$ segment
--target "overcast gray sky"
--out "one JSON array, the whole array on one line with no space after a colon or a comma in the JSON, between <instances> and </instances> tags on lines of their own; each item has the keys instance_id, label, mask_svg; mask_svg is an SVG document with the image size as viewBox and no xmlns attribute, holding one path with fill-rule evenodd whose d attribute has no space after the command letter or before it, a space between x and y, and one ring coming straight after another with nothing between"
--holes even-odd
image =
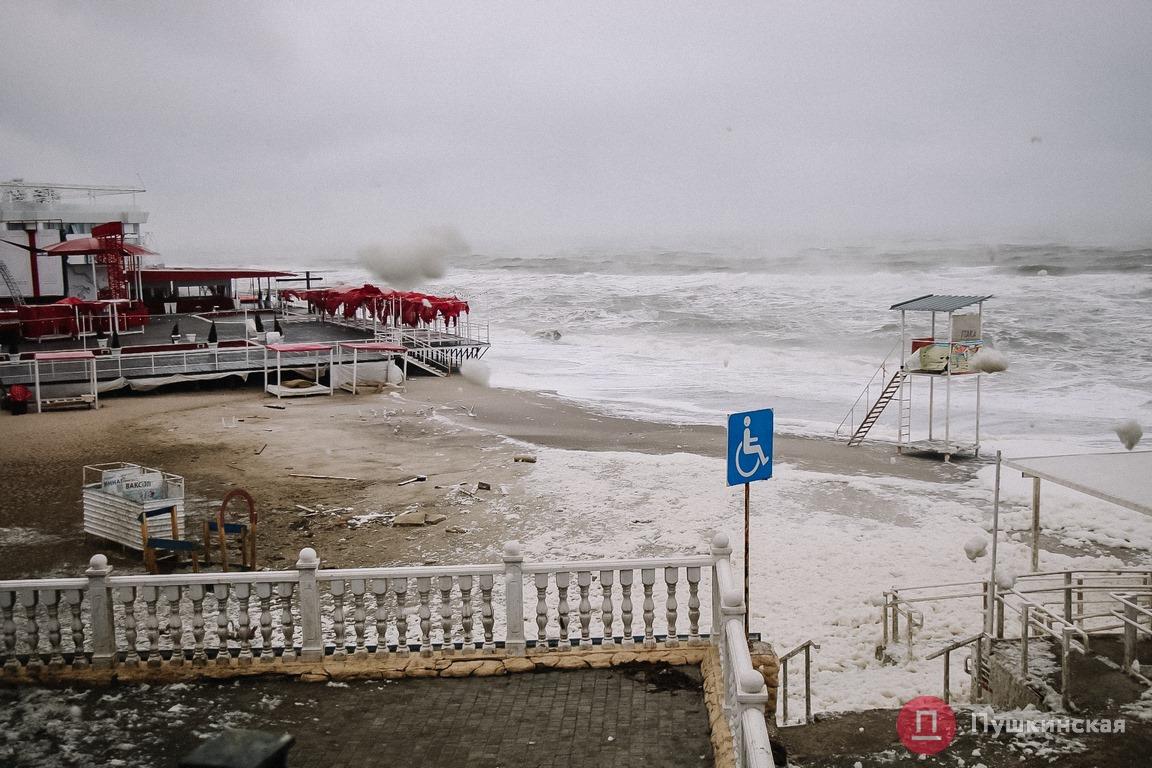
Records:
<instances>
[{"instance_id":1,"label":"overcast gray sky","mask_svg":"<svg viewBox=\"0 0 1152 768\"><path fill-rule=\"evenodd\" d=\"M399 239L432 224L456 226L475 250L546 251L590 245L675 245L721 238L813 245L912 238L992 242L1029 239L1127 243L1152 238L1152 6L1151 2L647 3L146 2L94 3L7 0L0 82L0 177L87 183L144 183L155 243L172 262L226 249L238 257L349 255L363 244Z\"/></svg>"}]
</instances>

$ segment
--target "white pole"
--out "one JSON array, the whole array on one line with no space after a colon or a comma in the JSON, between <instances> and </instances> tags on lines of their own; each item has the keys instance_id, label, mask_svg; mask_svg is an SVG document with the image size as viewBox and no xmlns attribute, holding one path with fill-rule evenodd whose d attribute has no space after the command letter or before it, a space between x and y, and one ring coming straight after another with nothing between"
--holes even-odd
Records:
<instances>
[{"instance_id":1,"label":"white pole","mask_svg":"<svg viewBox=\"0 0 1152 768\"><path fill-rule=\"evenodd\" d=\"M34 377L36 396L37 413L42 413L40 375L39 360L34 358Z\"/></svg>"},{"instance_id":2,"label":"white pole","mask_svg":"<svg viewBox=\"0 0 1152 768\"><path fill-rule=\"evenodd\" d=\"M998 450L996 456L996 466L994 487L991 567L988 592L989 596L985 619L985 633L991 636L993 632L993 621L996 591L997 559L997 548L999 524L999 511L1002 453Z\"/></svg>"},{"instance_id":3,"label":"white pole","mask_svg":"<svg viewBox=\"0 0 1152 768\"><path fill-rule=\"evenodd\" d=\"M982 374L978 372L976 383L976 408L975 431L975 455L979 457L980 431L980 419L981 397L981 382Z\"/></svg>"},{"instance_id":4,"label":"white pole","mask_svg":"<svg viewBox=\"0 0 1152 768\"><path fill-rule=\"evenodd\" d=\"M99 409L98 394L97 362L95 356L91 360L92 365L91 372L91 380L94 400L93 405L94 409Z\"/></svg>"},{"instance_id":5,"label":"white pole","mask_svg":"<svg viewBox=\"0 0 1152 768\"><path fill-rule=\"evenodd\" d=\"M932 440L934 436L933 431L934 401L934 377L929 377L930 386L929 397L928 420L928 439ZM931 314L931 329L932 345L935 346L936 342L935 334L936 330L936 315L934 311Z\"/></svg>"},{"instance_id":6,"label":"white pole","mask_svg":"<svg viewBox=\"0 0 1152 768\"><path fill-rule=\"evenodd\" d=\"M952 322L952 317L953 313L948 312L948 324L949 328L948 337L948 343L946 361L946 393L945 416L945 449L946 453L950 453L950 397L952 370L951 365L951 355L953 351Z\"/></svg>"}]
</instances>

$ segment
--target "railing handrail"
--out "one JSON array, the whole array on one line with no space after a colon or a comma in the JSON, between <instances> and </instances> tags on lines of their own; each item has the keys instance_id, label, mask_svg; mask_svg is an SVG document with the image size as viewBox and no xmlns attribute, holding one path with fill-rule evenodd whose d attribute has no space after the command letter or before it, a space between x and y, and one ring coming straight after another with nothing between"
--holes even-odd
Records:
<instances>
[{"instance_id":1,"label":"railing handrail","mask_svg":"<svg viewBox=\"0 0 1152 768\"><path fill-rule=\"evenodd\" d=\"M670 567L678 568L695 567L707 567L713 565L715 558L710 555L698 555L663 558L650 558L619 560L565 561L553 563L526 563L523 568L524 573L528 574L570 571L629 570L637 570Z\"/></svg>"},{"instance_id":2,"label":"railing handrail","mask_svg":"<svg viewBox=\"0 0 1152 768\"><path fill-rule=\"evenodd\" d=\"M820 650L820 645L813 640L810 639L802 643L783 655L779 656L779 661L782 664L802 651L806 648L811 648L815 650Z\"/></svg>"},{"instance_id":3,"label":"railing handrail","mask_svg":"<svg viewBox=\"0 0 1152 768\"><path fill-rule=\"evenodd\" d=\"M836 427L835 434L839 435L843 426L848 420L853 418L857 406L870 394L872 386L879 374L887 375L886 370L889 359L892 355L901 345L901 341L899 339L887 353L880 364L869 379L864 388L850 407L848 412Z\"/></svg>"},{"instance_id":4,"label":"railing handrail","mask_svg":"<svg viewBox=\"0 0 1152 768\"><path fill-rule=\"evenodd\" d=\"M88 579L81 577L71 577L69 578L22 579L0 581L0 590L8 591L33 590L63 590L86 589L88 585Z\"/></svg>"},{"instance_id":5,"label":"railing handrail","mask_svg":"<svg viewBox=\"0 0 1152 768\"><path fill-rule=\"evenodd\" d=\"M1130 595L1117 593L1111 593L1109 596L1114 600L1129 609L1133 612L1152 619L1152 610L1148 609L1129 599ZM1131 619L1123 615L1124 612L1114 608L1111 614L1125 623L1134 626L1139 630L1147 634L1152 635L1152 627L1147 627L1131 621Z\"/></svg>"},{"instance_id":6,"label":"railing handrail","mask_svg":"<svg viewBox=\"0 0 1152 768\"><path fill-rule=\"evenodd\" d=\"M984 638L985 634L982 632L962 640L953 643L929 655L924 657L924 661L929 661L950 653Z\"/></svg>"},{"instance_id":7,"label":"railing handrail","mask_svg":"<svg viewBox=\"0 0 1152 768\"><path fill-rule=\"evenodd\" d=\"M399 578L428 578L491 575L500 575L504 573L505 567L501 564L489 564L485 565L439 566L417 566L339 569L317 570L317 581Z\"/></svg>"},{"instance_id":8,"label":"railing handrail","mask_svg":"<svg viewBox=\"0 0 1152 768\"><path fill-rule=\"evenodd\" d=\"M996 601L1002 605L1015 611L1019 614L1024 615L1024 607L1028 608L1030 612L1028 617L1030 625L1035 627L1061 641L1062 636L1044 622L1036 620L1034 615L1037 611L1063 631L1065 628L1081 636L1086 646L1089 641L1088 635L1084 629L1056 614L1051 611L1042 604L1032 600L1014 589L1010 589L996 594ZM1014 594L1023 602L1024 606L1013 605L1007 601L1006 594Z\"/></svg>"},{"instance_id":9,"label":"railing handrail","mask_svg":"<svg viewBox=\"0 0 1152 768\"><path fill-rule=\"evenodd\" d=\"M179 574L141 574L110 576L106 580L111 587L165 587L226 584L295 583L300 580L299 570L283 570L281 571L240 571ZM4 584L0 582L0 589Z\"/></svg>"}]
</instances>

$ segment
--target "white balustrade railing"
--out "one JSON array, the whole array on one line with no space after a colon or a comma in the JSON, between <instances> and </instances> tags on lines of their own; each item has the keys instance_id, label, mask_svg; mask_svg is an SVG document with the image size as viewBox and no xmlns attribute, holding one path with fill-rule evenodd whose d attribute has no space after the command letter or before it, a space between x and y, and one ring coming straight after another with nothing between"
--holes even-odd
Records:
<instances>
[{"instance_id":1,"label":"white balustrade railing","mask_svg":"<svg viewBox=\"0 0 1152 768\"><path fill-rule=\"evenodd\" d=\"M7 673L44 667L96 667L235 665L357 656L476 653L503 647L508 654L523 655L529 648L698 646L710 642L718 647L725 678L725 706L740 765L772 766L763 709L769 697L762 675L753 668L746 631L742 581L732 567L727 536L715 536L708 555L625 560L525 563L518 542L505 545L501 563L482 565L321 570L316 551L304 548L294 569L275 571L114 576L105 556L94 555L84 578L0 581L0 662Z\"/></svg>"},{"instance_id":2,"label":"white balustrade railing","mask_svg":"<svg viewBox=\"0 0 1152 768\"><path fill-rule=\"evenodd\" d=\"M730 559L731 549L727 535L719 534L712 540L711 552L714 561L712 586L713 640L718 646L725 680L725 708L734 739L737 765L747 768L770 768L774 765L768 733L763 713L765 705L769 702L769 695L763 676L753 667L747 638L745 606L743 602L743 582L733 570Z\"/></svg>"}]
</instances>

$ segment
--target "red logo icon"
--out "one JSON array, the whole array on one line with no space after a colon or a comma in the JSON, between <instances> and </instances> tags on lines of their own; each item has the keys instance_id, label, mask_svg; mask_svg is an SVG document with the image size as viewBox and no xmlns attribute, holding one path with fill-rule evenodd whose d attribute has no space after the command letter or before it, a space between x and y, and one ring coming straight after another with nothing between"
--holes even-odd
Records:
<instances>
[{"instance_id":1,"label":"red logo icon","mask_svg":"<svg viewBox=\"0 0 1152 768\"><path fill-rule=\"evenodd\" d=\"M957 729L955 714L948 704L938 698L930 696L922 696L908 702L902 707L897 720L897 731L901 741L914 754L932 755L941 752L952 742L956 735Z\"/></svg>"}]
</instances>

